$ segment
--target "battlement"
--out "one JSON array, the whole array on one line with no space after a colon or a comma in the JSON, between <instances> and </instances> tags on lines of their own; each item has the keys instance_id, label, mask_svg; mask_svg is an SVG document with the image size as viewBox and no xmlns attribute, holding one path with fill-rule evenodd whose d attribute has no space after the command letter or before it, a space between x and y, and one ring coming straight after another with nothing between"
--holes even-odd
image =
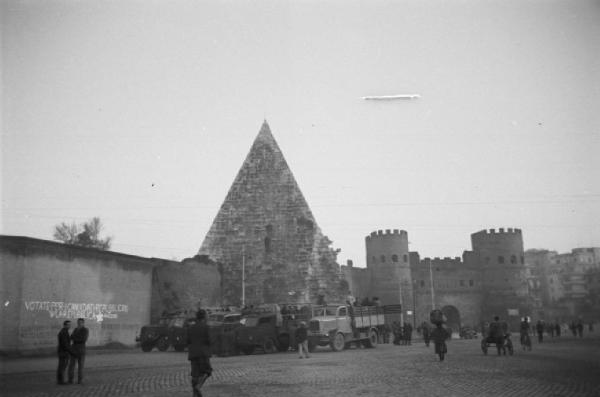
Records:
<instances>
[{"instance_id":1,"label":"battlement","mask_svg":"<svg viewBox=\"0 0 600 397\"><path fill-rule=\"evenodd\" d=\"M391 230L392 229L385 229L385 234L383 230L379 230L371 232L369 236L366 236L366 240L368 240L372 238L377 238L377 237L394 235L403 236L407 236L407 232L404 230L395 229Z\"/></svg>"},{"instance_id":2,"label":"battlement","mask_svg":"<svg viewBox=\"0 0 600 397\"><path fill-rule=\"evenodd\" d=\"M439 265L443 266L448 265L461 265L463 262L461 257L453 257L455 258L447 257L442 258L438 257L431 258L427 257L426 257L421 260L420 259L420 264L425 265L429 265L430 262L433 265Z\"/></svg>"},{"instance_id":3,"label":"battlement","mask_svg":"<svg viewBox=\"0 0 600 397\"><path fill-rule=\"evenodd\" d=\"M494 229L485 229L475 233L472 234L474 235L489 235L510 234L518 235L522 234L522 233L521 229L515 228L499 228L498 230Z\"/></svg>"}]
</instances>

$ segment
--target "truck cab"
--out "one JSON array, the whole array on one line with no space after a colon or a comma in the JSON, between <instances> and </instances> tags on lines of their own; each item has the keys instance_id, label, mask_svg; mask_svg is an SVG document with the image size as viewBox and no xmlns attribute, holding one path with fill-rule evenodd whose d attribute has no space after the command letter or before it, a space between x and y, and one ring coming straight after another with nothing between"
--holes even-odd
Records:
<instances>
[{"instance_id":1,"label":"truck cab","mask_svg":"<svg viewBox=\"0 0 600 397\"><path fill-rule=\"evenodd\" d=\"M340 351L349 346L351 342L361 343L366 347L374 347L377 343L379 335L384 332L384 325L385 321L383 309L379 307L371 306L356 307L342 304L318 306L313 308L313 316L309 322L308 332L309 336L309 350L313 350L318 346L324 346L329 345L333 351Z\"/></svg>"}]
</instances>

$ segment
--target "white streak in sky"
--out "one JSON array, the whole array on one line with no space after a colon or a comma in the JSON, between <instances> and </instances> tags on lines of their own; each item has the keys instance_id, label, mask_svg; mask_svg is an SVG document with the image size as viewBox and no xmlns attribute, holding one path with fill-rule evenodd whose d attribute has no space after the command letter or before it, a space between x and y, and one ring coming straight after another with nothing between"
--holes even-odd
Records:
<instances>
[{"instance_id":1,"label":"white streak in sky","mask_svg":"<svg viewBox=\"0 0 600 397\"><path fill-rule=\"evenodd\" d=\"M371 96L365 96L361 98L364 100L411 100L420 98L420 95L416 94L410 94L406 95L393 95Z\"/></svg>"}]
</instances>

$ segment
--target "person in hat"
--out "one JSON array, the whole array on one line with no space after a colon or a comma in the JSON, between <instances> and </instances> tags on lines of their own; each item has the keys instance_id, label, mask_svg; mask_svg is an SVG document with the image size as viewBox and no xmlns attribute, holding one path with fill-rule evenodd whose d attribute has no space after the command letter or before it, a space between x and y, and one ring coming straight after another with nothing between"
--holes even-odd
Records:
<instances>
[{"instance_id":1,"label":"person in hat","mask_svg":"<svg viewBox=\"0 0 600 397\"><path fill-rule=\"evenodd\" d=\"M300 326L296 329L295 334L295 339L298 344L298 348L299 358L301 359L305 357L308 358L310 357L308 350L308 334L305 321L300 322Z\"/></svg>"}]
</instances>

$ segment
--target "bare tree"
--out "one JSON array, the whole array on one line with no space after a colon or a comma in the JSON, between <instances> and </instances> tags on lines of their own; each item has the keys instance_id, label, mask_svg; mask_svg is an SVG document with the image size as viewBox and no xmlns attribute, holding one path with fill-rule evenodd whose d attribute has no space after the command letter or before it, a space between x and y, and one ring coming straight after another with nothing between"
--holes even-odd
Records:
<instances>
[{"instance_id":1,"label":"bare tree","mask_svg":"<svg viewBox=\"0 0 600 397\"><path fill-rule=\"evenodd\" d=\"M103 226L99 217L95 217L90 220L79 225L74 224L76 223L67 224L63 222L55 226L54 234L53 235L54 239L61 241L68 244L107 250L111 247L112 237L107 237L103 239L99 236Z\"/></svg>"}]
</instances>

